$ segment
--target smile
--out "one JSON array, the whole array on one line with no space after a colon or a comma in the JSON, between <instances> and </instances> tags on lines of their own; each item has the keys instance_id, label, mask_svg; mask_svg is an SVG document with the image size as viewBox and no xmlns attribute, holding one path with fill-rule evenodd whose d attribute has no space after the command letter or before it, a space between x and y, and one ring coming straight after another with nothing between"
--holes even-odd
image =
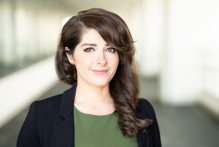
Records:
<instances>
[{"instance_id":1,"label":"smile","mask_svg":"<svg viewBox=\"0 0 219 147\"><path fill-rule=\"evenodd\" d=\"M92 70L93 72L99 75L103 75L109 71L107 70Z\"/></svg>"}]
</instances>

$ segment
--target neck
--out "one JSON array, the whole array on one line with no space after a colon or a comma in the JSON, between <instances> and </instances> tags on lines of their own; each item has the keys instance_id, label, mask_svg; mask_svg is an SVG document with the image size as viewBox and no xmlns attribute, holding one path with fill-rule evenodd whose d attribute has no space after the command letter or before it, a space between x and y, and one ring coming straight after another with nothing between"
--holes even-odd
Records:
<instances>
[{"instance_id":1,"label":"neck","mask_svg":"<svg viewBox=\"0 0 219 147\"><path fill-rule=\"evenodd\" d=\"M83 103L90 104L111 103L113 102L113 100L110 94L109 89L109 84L104 86L96 86L88 84L83 82L83 83L78 82L76 91L75 100L77 102Z\"/></svg>"}]
</instances>

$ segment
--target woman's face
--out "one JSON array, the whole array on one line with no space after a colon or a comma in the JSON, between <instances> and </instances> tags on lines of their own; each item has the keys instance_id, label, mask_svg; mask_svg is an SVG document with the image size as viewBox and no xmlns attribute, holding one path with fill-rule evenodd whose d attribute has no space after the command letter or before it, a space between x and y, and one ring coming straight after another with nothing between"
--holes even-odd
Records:
<instances>
[{"instance_id":1,"label":"woman's face","mask_svg":"<svg viewBox=\"0 0 219 147\"><path fill-rule=\"evenodd\" d=\"M104 86L109 86L109 83L115 74L119 63L119 58L118 53L115 49L108 45L98 32L94 29L89 29L87 30L86 30L82 37L82 39L80 43L76 46L74 51L73 56L68 55L68 58L71 64L75 64L77 71L77 77L78 83L88 84L90 85L103 87Z\"/></svg>"}]
</instances>

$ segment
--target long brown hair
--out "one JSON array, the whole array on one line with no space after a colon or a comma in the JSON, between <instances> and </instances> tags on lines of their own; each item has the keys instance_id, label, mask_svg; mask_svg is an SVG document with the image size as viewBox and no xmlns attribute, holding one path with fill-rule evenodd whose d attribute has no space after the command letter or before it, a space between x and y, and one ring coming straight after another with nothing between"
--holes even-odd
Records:
<instances>
[{"instance_id":1,"label":"long brown hair","mask_svg":"<svg viewBox=\"0 0 219 147\"><path fill-rule=\"evenodd\" d=\"M136 68L134 63L134 59L135 49L133 43L134 43L130 32L126 24L121 17L114 13L103 9L97 8L91 9L79 12L77 15L72 17L64 26L62 30L58 47L55 60L56 62L56 68L57 74L60 80L68 84L73 85L77 80L77 71L74 65L70 64L66 55L65 48L66 46L71 50L66 53L73 54L76 46L81 40L82 35L86 29L95 29L109 45L113 47L118 51L119 59L119 65L116 73L113 78L110 82L110 93L114 101L115 107L117 112L119 116L119 125L123 135L127 136L132 137L137 135L138 131L145 131L147 127L151 122L151 120L141 120L135 117L135 113L138 102L139 87L139 83L138 76L136 72Z\"/></svg>"}]
</instances>

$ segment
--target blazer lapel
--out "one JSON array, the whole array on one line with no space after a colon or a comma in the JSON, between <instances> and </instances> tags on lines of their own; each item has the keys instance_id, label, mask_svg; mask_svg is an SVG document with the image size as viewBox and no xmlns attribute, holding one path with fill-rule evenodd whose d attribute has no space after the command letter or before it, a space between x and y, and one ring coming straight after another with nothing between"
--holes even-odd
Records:
<instances>
[{"instance_id":1,"label":"blazer lapel","mask_svg":"<svg viewBox=\"0 0 219 147\"><path fill-rule=\"evenodd\" d=\"M74 147L74 125L73 110L74 100L76 89L77 83L69 89L70 90L65 91L62 95L60 107L59 116L57 124L55 130L56 135L55 133L56 138L55 143L57 146L55 147Z\"/></svg>"}]
</instances>

